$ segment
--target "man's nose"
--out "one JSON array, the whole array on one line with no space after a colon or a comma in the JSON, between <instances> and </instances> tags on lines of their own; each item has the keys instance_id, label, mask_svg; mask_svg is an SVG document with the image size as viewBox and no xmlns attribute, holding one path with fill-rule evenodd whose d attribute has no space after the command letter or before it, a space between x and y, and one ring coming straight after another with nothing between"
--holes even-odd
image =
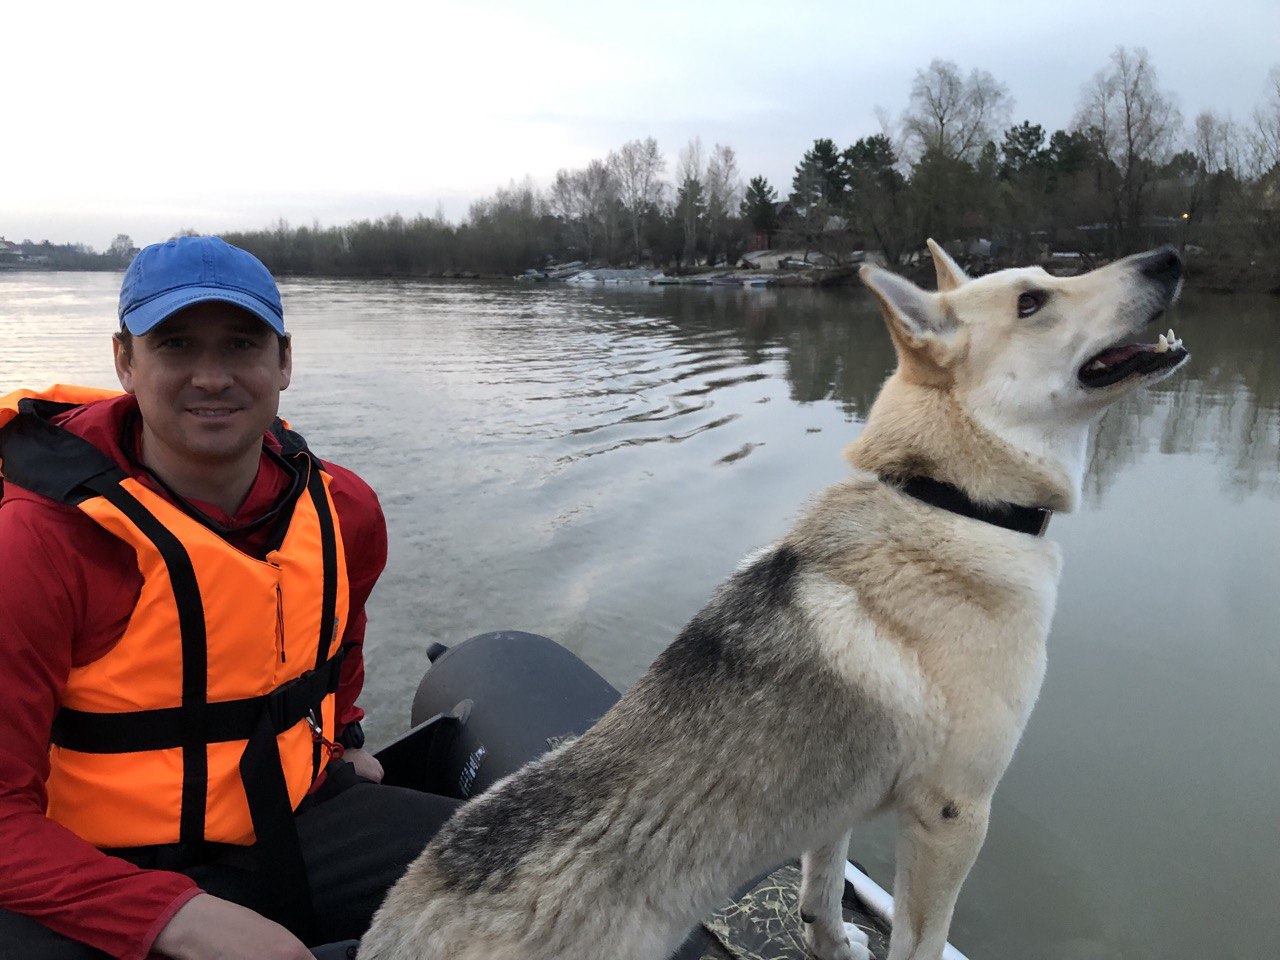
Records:
<instances>
[{"instance_id":1,"label":"man's nose","mask_svg":"<svg viewBox=\"0 0 1280 960\"><path fill-rule=\"evenodd\" d=\"M202 351L197 358L192 371L191 380L192 384L204 390L211 392L221 391L230 385L233 380L232 374L229 366L217 351Z\"/></svg>"}]
</instances>

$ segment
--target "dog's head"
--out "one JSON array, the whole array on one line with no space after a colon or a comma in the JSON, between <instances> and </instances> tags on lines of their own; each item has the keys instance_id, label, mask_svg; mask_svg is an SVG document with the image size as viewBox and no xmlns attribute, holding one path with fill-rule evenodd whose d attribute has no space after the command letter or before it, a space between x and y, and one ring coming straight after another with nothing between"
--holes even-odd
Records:
<instances>
[{"instance_id":1,"label":"dog's head","mask_svg":"<svg viewBox=\"0 0 1280 960\"><path fill-rule=\"evenodd\" d=\"M1181 289L1182 262L1172 246L1135 255L1072 279L1055 277L1037 267L1009 269L971 280L937 243L929 241L938 279L938 292L926 292L909 281L877 267L862 267L861 277L880 302L899 357L899 375L910 382L947 389L982 421L1012 428L1035 425L1041 430L1087 422L1130 389L1166 377L1189 356L1171 330L1149 344L1134 340L1172 305Z\"/></svg>"}]
</instances>

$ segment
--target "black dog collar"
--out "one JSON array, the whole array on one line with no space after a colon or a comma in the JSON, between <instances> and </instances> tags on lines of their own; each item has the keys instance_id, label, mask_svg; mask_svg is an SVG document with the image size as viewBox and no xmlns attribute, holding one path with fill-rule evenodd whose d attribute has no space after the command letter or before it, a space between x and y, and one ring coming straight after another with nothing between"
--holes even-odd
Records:
<instances>
[{"instance_id":1,"label":"black dog collar","mask_svg":"<svg viewBox=\"0 0 1280 960\"><path fill-rule=\"evenodd\" d=\"M1053 511L1047 509L1022 506L1010 503L1004 503L994 507L978 504L960 489L950 484L926 477L908 477L897 486L902 492L922 502L965 516L1018 532L1041 537L1046 530Z\"/></svg>"}]
</instances>

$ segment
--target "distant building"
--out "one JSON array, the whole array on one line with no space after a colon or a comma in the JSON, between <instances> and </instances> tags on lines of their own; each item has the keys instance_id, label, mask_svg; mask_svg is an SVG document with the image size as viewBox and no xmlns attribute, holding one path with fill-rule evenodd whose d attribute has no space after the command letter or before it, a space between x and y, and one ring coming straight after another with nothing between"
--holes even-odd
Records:
<instances>
[{"instance_id":1,"label":"distant building","mask_svg":"<svg viewBox=\"0 0 1280 960\"><path fill-rule=\"evenodd\" d=\"M796 208L789 200L773 202L775 228L770 231L756 231L752 233L748 242L749 251L768 250L772 248L774 235L780 231L791 229L799 217Z\"/></svg>"},{"instance_id":2,"label":"distant building","mask_svg":"<svg viewBox=\"0 0 1280 960\"><path fill-rule=\"evenodd\" d=\"M18 244L0 237L0 266L19 264L26 259L24 254L21 248Z\"/></svg>"}]
</instances>

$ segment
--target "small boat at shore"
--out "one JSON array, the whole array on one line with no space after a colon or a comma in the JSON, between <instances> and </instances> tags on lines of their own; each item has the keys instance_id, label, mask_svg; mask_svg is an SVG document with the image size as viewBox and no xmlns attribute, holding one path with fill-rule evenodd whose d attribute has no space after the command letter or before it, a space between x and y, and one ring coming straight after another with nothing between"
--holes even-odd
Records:
<instances>
[{"instance_id":1,"label":"small boat at shore","mask_svg":"<svg viewBox=\"0 0 1280 960\"><path fill-rule=\"evenodd\" d=\"M656 271L640 268L605 268L599 269L583 270L567 278L565 282L578 284L585 283L620 284L629 283L649 283L660 274Z\"/></svg>"}]
</instances>

